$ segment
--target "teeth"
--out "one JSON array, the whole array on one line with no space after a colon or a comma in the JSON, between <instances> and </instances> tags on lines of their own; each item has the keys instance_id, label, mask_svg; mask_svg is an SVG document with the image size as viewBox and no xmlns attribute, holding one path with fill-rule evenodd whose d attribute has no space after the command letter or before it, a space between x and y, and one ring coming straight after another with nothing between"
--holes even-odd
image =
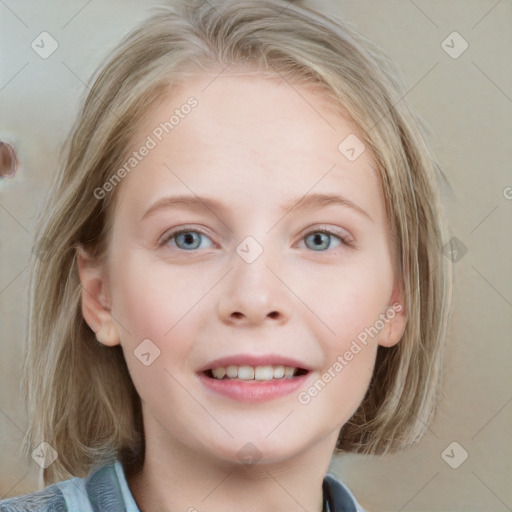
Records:
<instances>
[{"instance_id":1,"label":"teeth","mask_svg":"<svg viewBox=\"0 0 512 512\"><path fill-rule=\"evenodd\" d=\"M284 376L285 378L289 378L293 376L294 372L294 368L289 367L285 367L284 370Z\"/></svg>"},{"instance_id":2,"label":"teeth","mask_svg":"<svg viewBox=\"0 0 512 512\"><path fill-rule=\"evenodd\" d=\"M236 378L238 375L238 367L234 365L231 365L227 367L227 376L230 378Z\"/></svg>"},{"instance_id":3,"label":"teeth","mask_svg":"<svg viewBox=\"0 0 512 512\"><path fill-rule=\"evenodd\" d=\"M242 366L238 367L238 378L242 380L250 380L254 379L255 375L255 371L253 367L249 366Z\"/></svg>"},{"instance_id":4,"label":"teeth","mask_svg":"<svg viewBox=\"0 0 512 512\"><path fill-rule=\"evenodd\" d=\"M222 368L217 368L211 371L215 379L222 379L226 374L226 369L221 367Z\"/></svg>"},{"instance_id":5,"label":"teeth","mask_svg":"<svg viewBox=\"0 0 512 512\"><path fill-rule=\"evenodd\" d=\"M271 380L274 376L273 367L271 366L259 366L255 368L255 380Z\"/></svg>"},{"instance_id":6,"label":"teeth","mask_svg":"<svg viewBox=\"0 0 512 512\"><path fill-rule=\"evenodd\" d=\"M254 367L246 365L237 366L235 365L230 365L226 368L220 367L211 370L214 378L219 380L225 378L225 377L233 379L237 378L241 380L249 380L266 381L274 379L288 378L292 378L296 372L296 368L279 365L273 366L269 365L265 366L258 366Z\"/></svg>"},{"instance_id":7,"label":"teeth","mask_svg":"<svg viewBox=\"0 0 512 512\"><path fill-rule=\"evenodd\" d=\"M275 366L273 370L273 377L279 379L279 378L283 378L284 376L285 367L283 366Z\"/></svg>"}]
</instances>

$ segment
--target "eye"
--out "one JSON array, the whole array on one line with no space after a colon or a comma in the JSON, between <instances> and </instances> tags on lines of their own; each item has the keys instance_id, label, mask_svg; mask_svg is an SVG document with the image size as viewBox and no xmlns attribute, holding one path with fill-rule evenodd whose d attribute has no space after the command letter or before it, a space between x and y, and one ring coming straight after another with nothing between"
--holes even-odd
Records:
<instances>
[{"instance_id":1,"label":"eye","mask_svg":"<svg viewBox=\"0 0 512 512\"><path fill-rule=\"evenodd\" d=\"M179 249L189 251L208 248L210 246L205 246L201 243L206 240L211 240L203 233L199 231L190 229L180 229L179 231L175 231L170 233L165 236L160 245L169 245L177 247Z\"/></svg>"},{"instance_id":2,"label":"eye","mask_svg":"<svg viewBox=\"0 0 512 512\"><path fill-rule=\"evenodd\" d=\"M305 243L307 247L315 251L324 251L327 249L331 249L340 245L351 245L347 237L333 232L329 230L321 229L323 230L316 230L309 233L304 237Z\"/></svg>"}]
</instances>

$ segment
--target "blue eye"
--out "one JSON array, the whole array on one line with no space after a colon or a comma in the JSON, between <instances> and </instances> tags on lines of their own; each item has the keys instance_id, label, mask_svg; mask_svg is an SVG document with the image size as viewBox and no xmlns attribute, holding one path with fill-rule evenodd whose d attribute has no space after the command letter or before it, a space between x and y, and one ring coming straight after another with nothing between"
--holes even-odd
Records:
<instances>
[{"instance_id":1,"label":"blue eye","mask_svg":"<svg viewBox=\"0 0 512 512\"><path fill-rule=\"evenodd\" d=\"M338 243L334 246L337 246L346 241L343 238L335 234L328 231L322 231L314 231L304 237L305 242L307 247L315 251L323 251L327 249L333 248L332 243L333 238L337 239ZM309 244L306 242L310 239L313 243Z\"/></svg>"},{"instance_id":2,"label":"blue eye","mask_svg":"<svg viewBox=\"0 0 512 512\"><path fill-rule=\"evenodd\" d=\"M169 233L159 245L169 245L180 250L189 251L197 251L195 250L210 248L212 241L207 235L199 231L191 229L181 229L181 230ZM340 245L352 246L350 240L340 235L324 229L312 231L303 237L306 247L316 252L322 252Z\"/></svg>"},{"instance_id":3,"label":"blue eye","mask_svg":"<svg viewBox=\"0 0 512 512\"><path fill-rule=\"evenodd\" d=\"M201 242L203 238L208 239L206 235L200 232L192 230L182 230L178 232L172 233L166 237L162 244L163 245L169 242L175 242L171 244L176 246L180 249L189 251L191 250L195 250L206 247L201 247Z\"/></svg>"}]
</instances>

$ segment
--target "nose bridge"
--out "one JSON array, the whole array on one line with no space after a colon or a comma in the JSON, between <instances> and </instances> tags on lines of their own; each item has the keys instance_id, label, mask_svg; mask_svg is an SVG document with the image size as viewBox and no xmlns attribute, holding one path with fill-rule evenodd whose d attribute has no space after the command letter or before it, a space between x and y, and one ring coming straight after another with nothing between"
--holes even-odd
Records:
<instances>
[{"instance_id":1,"label":"nose bridge","mask_svg":"<svg viewBox=\"0 0 512 512\"><path fill-rule=\"evenodd\" d=\"M264 245L251 236L247 236L236 248L236 255L233 255L234 272L236 277L235 281L240 283L242 290L245 285L255 290L259 288L263 291L265 289L273 288L276 283L271 281L272 274L268 267L272 268L273 265L278 265L275 254L273 254L268 242Z\"/></svg>"},{"instance_id":2,"label":"nose bridge","mask_svg":"<svg viewBox=\"0 0 512 512\"><path fill-rule=\"evenodd\" d=\"M249 235L237 246L232 258L233 269L230 273L227 285L224 289L219 300L219 313L224 321L250 322L251 323L264 321L267 317L284 321L289 317L291 309L290 298L283 283L274 273L280 266L276 253L269 247L265 246L253 237Z\"/></svg>"}]
</instances>

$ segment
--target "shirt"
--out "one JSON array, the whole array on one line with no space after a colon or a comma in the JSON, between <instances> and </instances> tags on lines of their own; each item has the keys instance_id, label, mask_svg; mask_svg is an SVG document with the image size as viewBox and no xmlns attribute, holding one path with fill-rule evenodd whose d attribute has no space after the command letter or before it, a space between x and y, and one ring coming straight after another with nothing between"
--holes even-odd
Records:
<instances>
[{"instance_id":1,"label":"shirt","mask_svg":"<svg viewBox=\"0 0 512 512\"><path fill-rule=\"evenodd\" d=\"M140 512L128 486L122 464L117 459L114 463L105 465L94 471L86 478L75 477L49 486L40 491L0 501L0 512ZM328 473L323 479L324 512L364 512L350 491L333 475Z\"/></svg>"}]
</instances>

